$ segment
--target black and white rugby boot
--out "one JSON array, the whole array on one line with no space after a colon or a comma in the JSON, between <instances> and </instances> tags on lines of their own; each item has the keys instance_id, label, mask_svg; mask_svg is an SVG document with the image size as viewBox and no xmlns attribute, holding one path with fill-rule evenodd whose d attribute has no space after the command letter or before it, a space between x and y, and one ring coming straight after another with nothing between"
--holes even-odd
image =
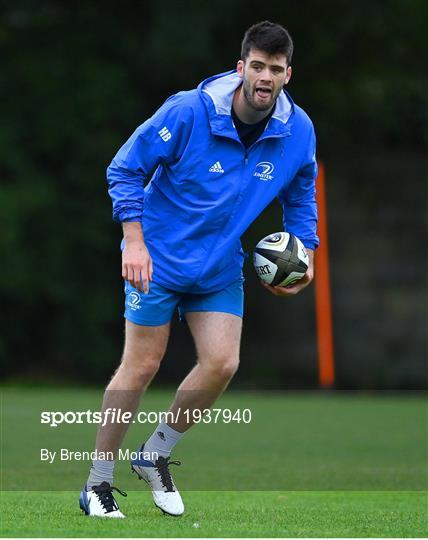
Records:
<instances>
[{"instance_id":1,"label":"black and white rugby boot","mask_svg":"<svg viewBox=\"0 0 428 540\"><path fill-rule=\"evenodd\" d=\"M184 505L181 497L175 485L169 470L169 465L181 465L181 461L171 461L169 457L165 458L160 455L155 462L143 459L143 453L144 443L138 453L138 459L131 460L131 470L136 473L139 478L145 481L151 487L154 504L165 513L174 516L181 516L184 512Z\"/></svg>"},{"instance_id":2,"label":"black and white rugby boot","mask_svg":"<svg viewBox=\"0 0 428 540\"><path fill-rule=\"evenodd\" d=\"M126 497L126 493L104 481L99 486L93 486L88 492L85 487L82 491L79 498L79 504L81 509L86 515L99 517L112 518L125 518L124 514L119 509L118 504L113 495L113 491L116 491L123 496Z\"/></svg>"}]
</instances>

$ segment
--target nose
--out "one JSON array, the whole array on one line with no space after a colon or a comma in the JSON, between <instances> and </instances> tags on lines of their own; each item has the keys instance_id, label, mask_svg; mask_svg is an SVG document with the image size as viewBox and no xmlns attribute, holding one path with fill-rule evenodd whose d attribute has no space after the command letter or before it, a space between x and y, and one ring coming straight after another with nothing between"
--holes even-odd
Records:
<instances>
[{"instance_id":1,"label":"nose","mask_svg":"<svg viewBox=\"0 0 428 540\"><path fill-rule=\"evenodd\" d=\"M260 81L263 82L272 82L272 74L269 68L266 66L263 70L260 75Z\"/></svg>"}]
</instances>

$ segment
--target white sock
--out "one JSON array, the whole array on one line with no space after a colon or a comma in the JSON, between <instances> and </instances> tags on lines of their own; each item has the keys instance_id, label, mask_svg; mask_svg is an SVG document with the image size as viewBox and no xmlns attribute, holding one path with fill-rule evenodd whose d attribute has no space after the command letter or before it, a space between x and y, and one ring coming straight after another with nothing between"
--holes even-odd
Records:
<instances>
[{"instance_id":1,"label":"white sock","mask_svg":"<svg viewBox=\"0 0 428 540\"><path fill-rule=\"evenodd\" d=\"M165 423L161 422L151 436L144 445L144 452L150 452L152 455L157 452L158 456L166 457L170 455L173 448L178 442L184 434L175 430Z\"/></svg>"},{"instance_id":2,"label":"white sock","mask_svg":"<svg viewBox=\"0 0 428 540\"><path fill-rule=\"evenodd\" d=\"M111 486L113 483L113 472L115 464L115 460L93 460L93 464L90 470L89 476L87 482L87 491L91 490L93 486L97 486L104 482L108 482Z\"/></svg>"}]
</instances>

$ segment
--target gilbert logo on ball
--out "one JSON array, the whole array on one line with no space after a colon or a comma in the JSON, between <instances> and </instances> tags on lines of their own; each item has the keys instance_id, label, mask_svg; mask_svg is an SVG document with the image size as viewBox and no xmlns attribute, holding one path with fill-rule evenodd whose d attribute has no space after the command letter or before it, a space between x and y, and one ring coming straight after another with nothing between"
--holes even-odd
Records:
<instances>
[{"instance_id":1,"label":"gilbert logo on ball","mask_svg":"<svg viewBox=\"0 0 428 540\"><path fill-rule=\"evenodd\" d=\"M265 237L256 245L253 255L253 261L255 269L260 279L266 283L274 286L278 285L286 287L301 279L305 274L308 268L309 261L307 252L302 242L294 234L283 232L278 232Z\"/></svg>"}]
</instances>

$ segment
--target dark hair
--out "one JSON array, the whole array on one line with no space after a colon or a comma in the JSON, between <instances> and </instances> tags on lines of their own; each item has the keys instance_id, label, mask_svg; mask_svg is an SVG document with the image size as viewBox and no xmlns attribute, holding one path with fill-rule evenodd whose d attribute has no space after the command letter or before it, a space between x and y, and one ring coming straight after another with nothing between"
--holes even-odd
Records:
<instances>
[{"instance_id":1,"label":"dark hair","mask_svg":"<svg viewBox=\"0 0 428 540\"><path fill-rule=\"evenodd\" d=\"M251 49L257 49L270 55L283 54L287 57L287 64L290 66L293 52L293 41L287 29L280 25L267 21L263 21L252 26L246 31L242 42L241 51L241 59L244 60L248 57Z\"/></svg>"}]
</instances>

